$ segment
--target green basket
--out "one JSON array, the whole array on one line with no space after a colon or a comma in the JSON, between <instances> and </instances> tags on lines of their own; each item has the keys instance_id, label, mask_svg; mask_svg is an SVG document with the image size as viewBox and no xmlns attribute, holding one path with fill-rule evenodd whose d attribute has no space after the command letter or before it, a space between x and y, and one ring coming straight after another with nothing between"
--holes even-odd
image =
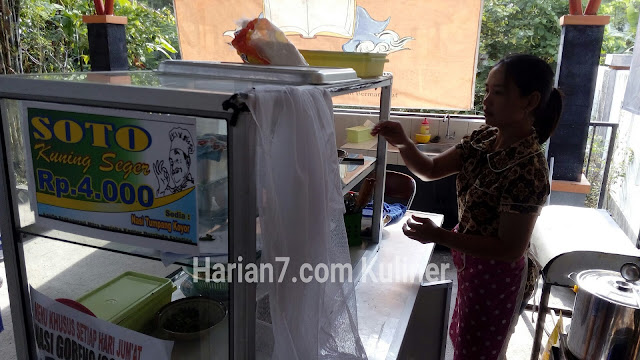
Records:
<instances>
[{"instance_id":1,"label":"green basket","mask_svg":"<svg viewBox=\"0 0 640 360\"><path fill-rule=\"evenodd\" d=\"M361 228L362 214L360 211L359 213L349 214L344 214L344 220L348 242L348 246L359 246L362 244L361 233Z\"/></svg>"}]
</instances>

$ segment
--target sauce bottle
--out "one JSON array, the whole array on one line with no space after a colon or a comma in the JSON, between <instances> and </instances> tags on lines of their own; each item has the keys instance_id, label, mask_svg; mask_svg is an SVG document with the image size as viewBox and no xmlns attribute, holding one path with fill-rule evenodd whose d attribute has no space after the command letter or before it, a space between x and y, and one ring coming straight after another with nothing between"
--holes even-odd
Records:
<instances>
[{"instance_id":1,"label":"sauce bottle","mask_svg":"<svg viewBox=\"0 0 640 360\"><path fill-rule=\"evenodd\" d=\"M429 122L427 118L425 118L421 124L420 130L420 134L425 135L430 135L430 127Z\"/></svg>"}]
</instances>

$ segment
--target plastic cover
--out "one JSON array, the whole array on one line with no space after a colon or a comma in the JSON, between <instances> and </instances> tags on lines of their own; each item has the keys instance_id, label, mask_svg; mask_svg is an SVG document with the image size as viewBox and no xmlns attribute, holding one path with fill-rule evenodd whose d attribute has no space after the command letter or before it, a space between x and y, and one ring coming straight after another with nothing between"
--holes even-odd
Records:
<instances>
[{"instance_id":1,"label":"plastic cover","mask_svg":"<svg viewBox=\"0 0 640 360\"><path fill-rule=\"evenodd\" d=\"M310 87L258 87L250 95L248 104L257 124L257 179L258 206L264 243L263 260L274 265L274 272L278 277L284 263L275 261L276 257L288 257L290 261L283 282L269 282L269 300L274 339L273 359L367 359L358 331L355 289L352 279L321 282L315 279L308 283L292 280L298 276L302 265L306 263L312 265L351 264L343 218L345 210L342 196L336 149L332 101L328 91Z\"/></svg>"}]
</instances>

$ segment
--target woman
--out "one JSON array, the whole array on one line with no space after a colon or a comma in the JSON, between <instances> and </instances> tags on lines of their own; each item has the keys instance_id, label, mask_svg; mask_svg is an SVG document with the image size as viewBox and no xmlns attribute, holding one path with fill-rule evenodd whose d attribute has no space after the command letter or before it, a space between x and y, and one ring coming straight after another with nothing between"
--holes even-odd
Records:
<instances>
[{"instance_id":1,"label":"woman","mask_svg":"<svg viewBox=\"0 0 640 360\"><path fill-rule=\"evenodd\" d=\"M404 234L420 242L434 242L451 248L454 262L458 272L458 289L455 308L449 331L454 348L454 359L503 359L509 338L515 324L523 298L527 269L526 251L538 215L549 193L548 169L542 145L555 129L561 113L562 101L560 92L553 87L553 72L546 62L532 55L514 55L501 60L490 72L487 80L483 105L486 124L456 145L438 156L430 158L421 153L403 131L399 123L388 121L378 124L371 132L382 136L399 149L403 159L410 170L423 180L433 180L456 174L459 222L452 233L441 228L428 219L415 216L404 225Z\"/></svg>"}]
</instances>

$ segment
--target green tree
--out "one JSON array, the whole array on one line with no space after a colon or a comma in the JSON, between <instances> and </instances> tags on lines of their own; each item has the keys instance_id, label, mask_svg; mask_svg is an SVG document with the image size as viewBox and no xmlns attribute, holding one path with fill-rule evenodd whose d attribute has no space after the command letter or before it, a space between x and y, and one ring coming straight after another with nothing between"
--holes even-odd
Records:
<instances>
[{"instance_id":1,"label":"green tree","mask_svg":"<svg viewBox=\"0 0 640 360\"><path fill-rule=\"evenodd\" d=\"M491 68L495 63L508 54L526 52L544 58L555 70L561 34L561 29L558 22L559 17L568 14L568 0L485 0L480 38L479 55L480 59L477 70L475 100L475 112L482 112L482 100L486 79ZM611 23L605 29L602 51L602 62L605 54L627 52L633 45L638 21L638 12L640 8L640 0L603 0L599 15L611 15ZM584 0L583 9L588 1Z\"/></svg>"},{"instance_id":2,"label":"green tree","mask_svg":"<svg viewBox=\"0 0 640 360\"><path fill-rule=\"evenodd\" d=\"M84 65L81 61L83 55L88 55L88 45L86 37L86 28L82 23L81 16L91 12L88 3L80 1L65 0L54 3L48 0L30 0L22 3L20 28L21 51L23 55L23 69L25 73L44 72L68 72L82 69Z\"/></svg>"},{"instance_id":3,"label":"green tree","mask_svg":"<svg viewBox=\"0 0 640 360\"><path fill-rule=\"evenodd\" d=\"M2 36L0 36L0 74L15 73L22 73L19 46L20 41L19 28L19 0L0 0L0 31Z\"/></svg>"},{"instance_id":4,"label":"green tree","mask_svg":"<svg viewBox=\"0 0 640 360\"><path fill-rule=\"evenodd\" d=\"M628 52L633 46L635 38L638 21L638 12L640 8L640 0L611 0L607 1L603 1L599 14L612 16L610 24L606 27L603 41L602 52L603 56L607 54L612 54Z\"/></svg>"},{"instance_id":5,"label":"green tree","mask_svg":"<svg viewBox=\"0 0 640 360\"><path fill-rule=\"evenodd\" d=\"M161 61L169 58L176 58L178 51L178 43L177 30L172 8L165 7L156 10L146 6L139 2L127 0L117 0L115 10L118 15L126 16L129 20L127 26L127 40L130 63L139 68L146 68L155 69Z\"/></svg>"},{"instance_id":6,"label":"green tree","mask_svg":"<svg viewBox=\"0 0 640 360\"><path fill-rule=\"evenodd\" d=\"M544 59L555 67L561 31L557 20L568 11L568 2L564 0L485 0L483 13L479 47L480 59L478 66L476 79L475 108L477 112L482 112L482 101L486 79L491 68L495 63L508 54L526 52L540 57Z\"/></svg>"},{"instance_id":7,"label":"green tree","mask_svg":"<svg viewBox=\"0 0 640 360\"><path fill-rule=\"evenodd\" d=\"M12 72L24 65L24 72L50 72L87 70L89 60L86 27L81 20L82 15L91 13L93 4L90 0L30 0L22 3L22 10L19 0L2 0L0 23L4 38L0 48L2 60L1 72ZM561 29L558 25L558 18L568 12L568 0L485 0L480 40L478 73L476 80L476 109L480 110L484 83L489 70L499 59L510 53L527 52L540 56L555 66ZM116 0L115 14L128 16L127 34L129 55L132 66L143 68L155 68L162 59L178 57L178 40L171 0ZM602 54L628 51L634 43L640 0L604 0L599 13L612 15L612 23L606 29Z\"/></svg>"},{"instance_id":8,"label":"green tree","mask_svg":"<svg viewBox=\"0 0 640 360\"><path fill-rule=\"evenodd\" d=\"M86 25L82 21L82 16L93 13L93 2L82 0L31 0L22 3L20 27L20 48L23 55L22 65L25 72L65 72L89 70L89 48ZM126 28L129 62L132 67L143 68L156 68L159 62L168 58L178 58L178 41L173 9L165 6L159 9L151 8L143 3L126 0L117 0L115 4L115 14L128 17ZM167 1L157 1L156 5L167 4Z\"/></svg>"}]
</instances>

